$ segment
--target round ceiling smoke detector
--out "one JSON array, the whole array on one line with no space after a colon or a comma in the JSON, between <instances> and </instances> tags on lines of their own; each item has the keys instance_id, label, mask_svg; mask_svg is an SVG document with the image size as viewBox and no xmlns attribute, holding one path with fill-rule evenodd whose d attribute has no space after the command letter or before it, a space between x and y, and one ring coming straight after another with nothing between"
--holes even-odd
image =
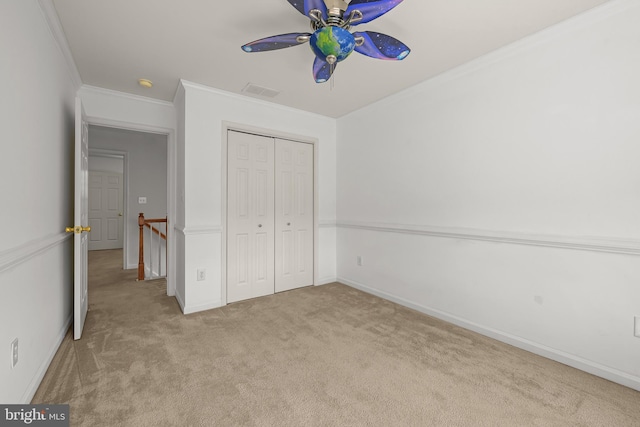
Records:
<instances>
[{"instance_id":1,"label":"round ceiling smoke detector","mask_svg":"<svg viewBox=\"0 0 640 427\"><path fill-rule=\"evenodd\" d=\"M146 88L151 88L153 85L152 81L149 81L151 80L141 78L141 79L138 80L138 84L143 87Z\"/></svg>"}]
</instances>

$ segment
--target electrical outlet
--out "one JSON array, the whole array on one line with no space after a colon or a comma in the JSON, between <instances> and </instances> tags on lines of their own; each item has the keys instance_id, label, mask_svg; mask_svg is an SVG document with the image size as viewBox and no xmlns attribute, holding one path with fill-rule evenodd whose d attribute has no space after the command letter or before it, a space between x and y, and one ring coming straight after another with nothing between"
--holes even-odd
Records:
<instances>
[{"instance_id":1,"label":"electrical outlet","mask_svg":"<svg viewBox=\"0 0 640 427\"><path fill-rule=\"evenodd\" d=\"M634 336L640 338L640 316L635 316L634 319Z\"/></svg>"},{"instance_id":2,"label":"electrical outlet","mask_svg":"<svg viewBox=\"0 0 640 427\"><path fill-rule=\"evenodd\" d=\"M17 365L18 361L18 338L16 338L11 344L11 367L12 369Z\"/></svg>"},{"instance_id":3,"label":"electrical outlet","mask_svg":"<svg viewBox=\"0 0 640 427\"><path fill-rule=\"evenodd\" d=\"M138 203L141 204L146 204L147 202L147 197L139 197L138 199Z\"/></svg>"},{"instance_id":4,"label":"electrical outlet","mask_svg":"<svg viewBox=\"0 0 640 427\"><path fill-rule=\"evenodd\" d=\"M359 266L363 266L363 260L362 256L357 256L357 265Z\"/></svg>"},{"instance_id":5,"label":"electrical outlet","mask_svg":"<svg viewBox=\"0 0 640 427\"><path fill-rule=\"evenodd\" d=\"M197 281L204 281L206 278L206 270L204 269L198 269L197 272Z\"/></svg>"}]
</instances>

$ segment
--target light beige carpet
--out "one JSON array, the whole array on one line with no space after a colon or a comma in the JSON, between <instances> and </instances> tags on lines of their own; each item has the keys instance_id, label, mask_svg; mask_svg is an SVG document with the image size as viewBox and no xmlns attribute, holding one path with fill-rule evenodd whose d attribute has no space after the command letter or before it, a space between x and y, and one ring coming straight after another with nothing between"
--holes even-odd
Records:
<instances>
[{"instance_id":1,"label":"light beige carpet","mask_svg":"<svg viewBox=\"0 0 640 427\"><path fill-rule=\"evenodd\" d=\"M90 309L82 340L74 342L67 335L32 403L70 403L71 426L545 426L640 426L640 393L468 331L340 284L306 288L186 316L182 315L174 298L165 296L165 281L135 282L135 271L121 271L121 251L90 252Z\"/></svg>"}]
</instances>

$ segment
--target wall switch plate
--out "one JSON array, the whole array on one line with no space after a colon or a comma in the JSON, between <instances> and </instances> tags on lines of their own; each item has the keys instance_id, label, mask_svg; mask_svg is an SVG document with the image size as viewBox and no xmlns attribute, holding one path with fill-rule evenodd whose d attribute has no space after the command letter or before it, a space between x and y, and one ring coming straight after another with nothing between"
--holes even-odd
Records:
<instances>
[{"instance_id":1,"label":"wall switch plate","mask_svg":"<svg viewBox=\"0 0 640 427\"><path fill-rule=\"evenodd\" d=\"M12 369L17 365L18 361L18 338L16 338L11 344L11 367Z\"/></svg>"},{"instance_id":2,"label":"wall switch plate","mask_svg":"<svg viewBox=\"0 0 640 427\"><path fill-rule=\"evenodd\" d=\"M147 198L145 197L139 197L138 199L138 203L141 204L146 204L147 202Z\"/></svg>"},{"instance_id":3,"label":"wall switch plate","mask_svg":"<svg viewBox=\"0 0 640 427\"><path fill-rule=\"evenodd\" d=\"M357 256L357 264L358 266L362 266L363 264L363 260L362 256Z\"/></svg>"},{"instance_id":4,"label":"wall switch plate","mask_svg":"<svg viewBox=\"0 0 640 427\"><path fill-rule=\"evenodd\" d=\"M635 316L634 319L634 336L640 338L640 316Z\"/></svg>"},{"instance_id":5,"label":"wall switch plate","mask_svg":"<svg viewBox=\"0 0 640 427\"><path fill-rule=\"evenodd\" d=\"M204 281L206 278L206 270L204 269L198 269L197 272L197 281Z\"/></svg>"}]
</instances>

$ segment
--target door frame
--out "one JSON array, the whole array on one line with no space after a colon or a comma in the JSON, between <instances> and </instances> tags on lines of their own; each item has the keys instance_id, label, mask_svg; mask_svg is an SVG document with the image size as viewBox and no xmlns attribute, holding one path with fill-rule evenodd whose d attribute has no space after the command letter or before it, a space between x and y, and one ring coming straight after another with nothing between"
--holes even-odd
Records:
<instances>
[{"instance_id":1,"label":"door frame","mask_svg":"<svg viewBox=\"0 0 640 427\"><path fill-rule=\"evenodd\" d=\"M166 292L168 296L175 296L176 282L176 249L175 224L177 212L177 146L175 130L168 128L147 125L92 116L87 116L87 120L88 124L98 126L149 133L165 135L167 138L167 181L166 185L167 193L167 213L169 217L169 222L167 225L167 238L169 243L167 247L167 285Z\"/></svg>"},{"instance_id":2,"label":"door frame","mask_svg":"<svg viewBox=\"0 0 640 427\"><path fill-rule=\"evenodd\" d=\"M221 305L227 305L227 237L228 233L227 212L228 184L227 180L228 168L228 131L235 131L267 137L312 144L313 148L313 242L313 286L318 285L319 262L318 258L319 250L319 193L318 142L317 138L258 127L233 122L223 121L222 125L221 152L222 190L221 217L222 221L221 256Z\"/></svg>"},{"instance_id":3,"label":"door frame","mask_svg":"<svg viewBox=\"0 0 640 427\"><path fill-rule=\"evenodd\" d=\"M126 238L128 234L128 227L127 223L128 213L129 179L128 158L128 152L123 151L93 148L89 147L89 156L92 157L118 158L123 160L123 213L124 217L123 222L123 269L127 270L127 256L128 250L126 242Z\"/></svg>"}]
</instances>

